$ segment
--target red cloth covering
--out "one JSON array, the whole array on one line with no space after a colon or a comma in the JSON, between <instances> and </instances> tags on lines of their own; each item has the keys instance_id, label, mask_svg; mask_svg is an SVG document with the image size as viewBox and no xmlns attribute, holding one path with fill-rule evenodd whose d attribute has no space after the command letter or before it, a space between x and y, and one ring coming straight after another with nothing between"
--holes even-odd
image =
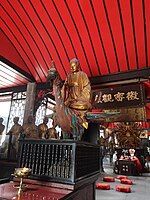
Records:
<instances>
[{"instance_id":1,"label":"red cloth covering","mask_svg":"<svg viewBox=\"0 0 150 200\"><path fill-rule=\"evenodd\" d=\"M116 178L120 180L124 179L128 179L128 177L123 175L118 175Z\"/></svg>"},{"instance_id":2,"label":"red cloth covering","mask_svg":"<svg viewBox=\"0 0 150 200\"><path fill-rule=\"evenodd\" d=\"M113 177L103 177L103 181L108 182L115 182L115 178Z\"/></svg>"},{"instance_id":3,"label":"red cloth covering","mask_svg":"<svg viewBox=\"0 0 150 200\"><path fill-rule=\"evenodd\" d=\"M110 190L110 185L106 183L96 183L96 189L109 190Z\"/></svg>"},{"instance_id":4,"label":"red cloth covering","mask_svg":"<svg viewBox=\"0 0 150 200\"><path fill-rule=\"evenodd\" d=\"M132 192L131 191L131 186L128 185L124 186L126 185L117 185L116 187L116 191L128 193Z\"/></svg>"},{"instance_id":5,"label":"red cloth covering","mask_svg":"<svg viewBox=\"0 0 150 200\"><path fill-rule=\"evenodd\" d=\"M56 200L65 199L65 197L69 195L72 191L73 190L71 190L60 188L45 186L35 184L28 184L27 186L27 190L26 190L22 193L20 199L17 195L18 191L18 189L14 187L15 182L8 182L10 183L0 184L0 199L15 200L15 199L17 200L21 199L19 200L43 200L54 199ZM16 184L18 185L17 181ZM32 179L31 182L32 183Z\"/></svg>"},{"instance_id":6,"label":"red cloth covering","mask_svg":"<svg viewBox=\"0 0 150 200\"><path fill-rule=\"evenodd\" d=\"M142 171L142 166L139 160L136 156L133 156L135 157L130 160L134 161L135 164L139 173L140 172Z\"/></svg>"},{"instance_id":7,"label":"red cloth covering","mask_svg":"<svg viewBox=\"0 0 150 200\"><path fill-rule=\"evenodd\" d=\"M133 184L132 180L128 179L121 179L121 183L124 184L132 185Z\"/></svg>"}]
</instances>

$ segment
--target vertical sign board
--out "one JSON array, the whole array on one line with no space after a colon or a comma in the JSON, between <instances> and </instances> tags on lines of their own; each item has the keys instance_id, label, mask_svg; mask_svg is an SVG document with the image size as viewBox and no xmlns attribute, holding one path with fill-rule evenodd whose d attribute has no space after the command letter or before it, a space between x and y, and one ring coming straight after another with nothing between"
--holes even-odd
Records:
<instances>
[{"instance_id":1,"label":"vertical sign board","mask_svg":"<svg viewBox=\"0 0 150 200\"><path fill-rule=\"evenodd\" d=\"M106 88L93 91L92 96L92 104L93 108L108 109L112 109L132 107L137 107L146 105L145 104L145 93L144 88L142 84L134 84L130 85L126 85L117 87L110 88Z\"/></svg>"}]
</instances>

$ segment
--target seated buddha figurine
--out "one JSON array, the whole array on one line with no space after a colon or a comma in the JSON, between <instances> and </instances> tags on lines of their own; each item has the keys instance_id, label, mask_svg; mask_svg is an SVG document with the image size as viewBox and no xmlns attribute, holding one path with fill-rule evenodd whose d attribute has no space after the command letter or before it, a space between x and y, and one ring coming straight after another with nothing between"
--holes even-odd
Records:
<instances>
[{"instance_id":1,"label":"seated buddha figurine","mask_svg":"<svg viewBox=\"0 0 150 200\"><path fill-rule=\"evenodd\" d=\"M35 139L39 139L37 130L37 126L35 125L35 121L34 117L30 115L27 120L27 124L26 122L23 126L23 132L27 138Z\"/></svg>"},{"instance_id":2,"label":"seated buddha figurine","mask_svg":"<svg viewBox=\"0 0 150 200\"><path fill-rule=\"evenodd\" d=\"M55 129L57 125L56 126L55 121L54 118L52 122L52 126L53 127L49 128L48 129L45 136L46 139L58 139L58 135L56 129Z\"/></svg>"},{"instance_id":3,"label":"seated buddha figurine","mask_svg":"<svg viewBox=\"0 0 150 200\"><path fill-rule=\"evenodd\" d=\"M58 136L55 128L53 127L51 128L49 128L47 132L47 135L48 139L58 139Z\"/></svg>"},{"instance_id":4,"label":"seated buddha figurine","mask_svg":"<svg viewBox=\"0 0 150 200\"><path fill-rule=\"evenodd\" d=\"M41 123L38 127L38 134L40 139L46 139L46 135L48 130L47 122L48 124L48 117L44 117L43 122L44 123Z\"/></svg>"}]
</instances>

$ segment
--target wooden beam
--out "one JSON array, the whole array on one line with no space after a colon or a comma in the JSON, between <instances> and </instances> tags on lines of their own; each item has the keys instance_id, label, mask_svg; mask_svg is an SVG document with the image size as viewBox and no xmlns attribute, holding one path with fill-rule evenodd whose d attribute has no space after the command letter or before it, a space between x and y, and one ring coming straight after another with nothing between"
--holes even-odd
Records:
<instances>
[{"instance_id":1,"label":"wooden beam","mask_svg":"<svg viewBox=\"0 0 150 200\"><path fill-rule=\"evenodd\" d=\"M0 89L0 93L11 92L22 92L27 90L27 85L24 85L20 86L15 86L6 88L2 88ZM46 83L37 83L37 90L53 89L52 88L52 84L50 83L44 82Z\"/></svg>"},{"instance_id":2,"label":"wooden beam","mask_svg":"<svg viewBox=\"0 0 150 200\"><path fill-rule=\"evenodd\" d=\"M101 84L110 83L114 84L115 81L115 84L118 84L118 82L131 80L133 79L137 79L137 81L141 79L149 79L150 75L150 67L146 67L148 68L142 68L144 69L130 71L126 72L122 72L115 74L106 75L102 76L91 77L90 80L92 86Z\"/></svg>"},{"instance_id":3,"label":"wooden beam","mask_svg":"<svg viewBox=\"0 0 150 200\"><path fill-rule=\"evenodd\" d=\"M108 83L113 85L118 84L125 83L127 84L133 82L131 81L136 82L134 81L138 82L143 80L141 79L145 80L145 81L149 79L150 75L150 67L148 67L143 69L131 71L126 72L122 72L117 74L104 75L104 76L91 77L90 80L92 87L97 86L97 87ZM15 91L13 92L22 91L26 91L27 86L25 85L21 85L23 86L18 86L6 88L2 88L0 89L0 93L9 92ZM37 83L37 89L52 89L52 83L46 82L44 83Z\"/></svg>"}]
</instances>

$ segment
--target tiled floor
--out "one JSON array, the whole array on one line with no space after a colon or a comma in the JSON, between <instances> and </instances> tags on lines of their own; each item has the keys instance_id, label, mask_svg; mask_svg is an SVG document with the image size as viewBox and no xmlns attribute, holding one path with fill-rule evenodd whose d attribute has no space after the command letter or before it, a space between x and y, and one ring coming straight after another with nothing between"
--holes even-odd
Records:
<instances>
[{"instance_id":1,"label":"tiled floor","mask_svg":"<svg viewBox=\"0 0 150 200\"><path fill-rule=\"evenodd\" d=\"M109 190L96 190L96 200L150 200L150 173L145 173L141 176L132 176L128 177L133 181L134 184L131 187L131 193L126 193L118 192L115 190L115 186L118 184L120 184L120 181L116 179L115 179L116 181L112 183L110 183L111 189ZM105 170L105 173L102 173L99 178L97 182L103 182L102 179L103 177L108 175L111 176L115 177L118 175L114 174L113 173L113 169L109 164L105 164L104 166Z\"/></svg>"}]
</instances>

